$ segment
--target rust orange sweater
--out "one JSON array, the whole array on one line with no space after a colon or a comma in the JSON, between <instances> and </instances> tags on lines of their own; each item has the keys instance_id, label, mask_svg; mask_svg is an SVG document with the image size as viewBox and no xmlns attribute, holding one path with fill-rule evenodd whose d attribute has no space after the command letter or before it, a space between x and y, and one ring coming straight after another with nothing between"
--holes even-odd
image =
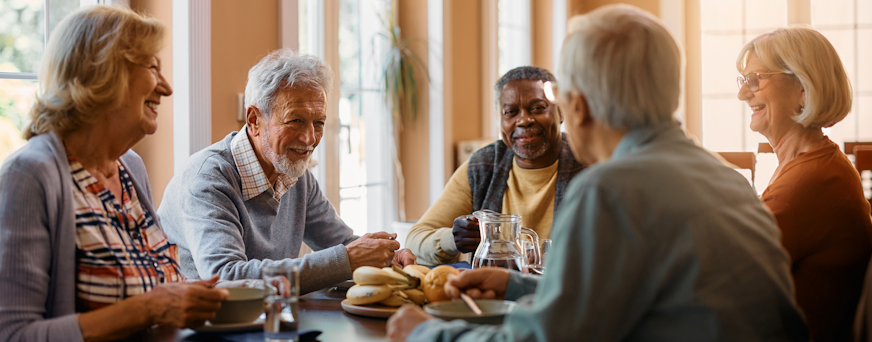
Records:
<instances>
[{"instance_id":1,"label":"rust orange sweater","mask_svg":"<svg viewBox=\"0 0 872 342\"><path fill-rule=\"evenodd\" d=\"M791 257L798 304L805 312L814 341L850 341L854 314L860 297L866 269L872 254L872 220L869 203L864 197L858 172L847 158L831 140L825 139L811 151L799 154L795 159L784 165L781 172L762 195L762 199L775 215L783 235L781 240Z\"/></svg>"}]
</instances>

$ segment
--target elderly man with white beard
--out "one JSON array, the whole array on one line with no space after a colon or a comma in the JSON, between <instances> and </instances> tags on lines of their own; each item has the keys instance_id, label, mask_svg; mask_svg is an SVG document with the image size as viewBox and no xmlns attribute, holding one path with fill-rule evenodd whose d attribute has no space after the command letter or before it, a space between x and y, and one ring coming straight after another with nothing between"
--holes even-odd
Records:
<instances>
[{"instance_id":1,"label":"elderly man with white beard","mask_svg":"<svg viewBox=\"0 0 872 342\"><path fill-rule=\"evenodd\" d=\"M391 260L401 266L415 263L414 255L406 249L396 252L400 247L395 235L382 232L355 237L319 189L317 182L308 169L311 154L320 141L327 118L326 105L331 88L332 72L322 60L312 56L298 55L288 49L273 51L250 70L245 92L246 123L240 131L230 133L222 140L190 157L183 172L174 176L168 185L158 212L170 242L178 246L181 271L187 279L208 279L217 274L221 280L260 279L262 267L299 265L301 293L310 292L351 278L353 270L361 266L383 267ZM303 241L316 252L297 258Z\"/></svg>"}]
</instances>

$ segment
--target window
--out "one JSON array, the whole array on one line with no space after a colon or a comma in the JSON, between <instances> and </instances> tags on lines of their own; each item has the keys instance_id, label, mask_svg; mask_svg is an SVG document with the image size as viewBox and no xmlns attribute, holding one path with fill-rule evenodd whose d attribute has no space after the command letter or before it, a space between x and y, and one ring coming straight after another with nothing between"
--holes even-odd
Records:
<instances>
[{"instance_id":1,"label":"window","mask_svg":"<svg viewBox=\"0 0 872 342\"><path fill-rule=\"evenodd\" d=\"M843 146L845 141L872 141L872 65L865 61L872 60L872 2L865 0L812 0L811 24L824 35L828 38L838 52L849 78L854 92L854 96L852 112L841 122L829 129L825 129L826 134L838 145Z\"/></svg>"},{"instance_id":2,"label":"window","mask_svg":"<svg viewBox=\"0 0 872 342\"><path fill-rule=\"evenodd\" d=\"M33 101L37 86L37 73L48 36L45 32L50 32L62 18L80 6L80 0L0 0L0 163L10 154L24 144L21 133L28 121L28 113Z\"/></svg>"},{"instance_id":3,"label":"window","mask_svg":"<svg viewBox=\"0 0 872 342\"><path fill-rule=\"evenodd\" d=\"M742 46L758 35L788 24L788 13L810 12L810 18L793 18L792 22L810 24L828 38L839 54L849 76L854 92L853 111L842 121L824 132L840 147L846 141L872 141L872 65L858 62L872 58L872 2L861 0L816 0L798 1L776 0L740 0L734 1L702 0L700 6L702 73L702 141L704 146L714 151L756 151L759 143L768 141L761 134L753 132L749 129L750 109L737 98L735 61ZM777 165L775 154L757 154L756 186L758 193L764 191ZM811 6L804 12L800 6Z\"/></svg>"},{"instance_id":4,"label":"window","mask_svg":"<svg viewBox=\"0 0 872 342\"><path fill-rule=\"evenodd\" d=\"M531 65L531 52L530 41L531 37L530 0L499 0L498 7L498 40L499 58L498 71L499 77L515 67Z\"/></svg>"},{"instance_id":5,"label":"window","mask_svg":"<svg viewBox=\"0 0 872 342\"><path fill-rule=\"evenodd\" d=\"M872 141L872 66L868 62L872 57L872 2L865 0L812 0L812 12L811 19L812 25L831 41L841 58L851 83L854 92L852 112L838 124L824 131L835 143L844 148L844 141ZM869 189L869 171L864 171L862 177L864 184L864 189ZM866 190L866 198L870 196L870 191Z\"/></svg>"},{"instance_id":6,"label":"window","mask_svg":"<svg viewBox=\"0 0 872 342\"><path fill-rule=\"evenodd\" d=\"M382 67L389 42L383 35L384 27L382 20L387 14L391 2L384 0L339 0L339 76L340 80L338 113L340 122L339 135L339 175L340 195L339 210L341 218L359 235L370 232L387 230L393 220L392 169L391 130L388 112L383 100Z\"/></svg>"}]
</instances>

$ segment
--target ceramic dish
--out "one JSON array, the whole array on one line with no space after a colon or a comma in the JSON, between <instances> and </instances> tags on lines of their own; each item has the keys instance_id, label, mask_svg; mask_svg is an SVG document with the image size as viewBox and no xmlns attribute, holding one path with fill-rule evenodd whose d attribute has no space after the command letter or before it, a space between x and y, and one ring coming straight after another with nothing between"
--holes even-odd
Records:
<instances>
[{"instance_id":1,"label":"ceramic dish","mask_svg":"<svg viewBox=\"0 0 872 342\"><path fill-rule=\"evenodd\" d=\"M512 301L496 300L488 300L478 299L474 302L480 307L483 312L480 316L475 314L463 301L459 300L447 301L431 303L424 306L424 310L435 317L448 321L456 319L462 319L474 324L502 324L504 317L514 309L516 304Z\"/></svg>"},{"instance_id":2,"label":"ceramic dish","mask_svg":"<svg viewBox=\"0 0 872 342\"><path fill-rule=\"evenodd\" d=\"M253 331L262 329L264 321L264 317L262 316L253 322L243 323L219 324L214 325L207 321L206 324L193 330L203 333L215 333L234 332Z\"/></svg>"},{"instance_id":3,"label":"ceramic dish","mask_svg":"<svg viewBox=\"0 0 872 342\"><path fill-rule=\"evenodd\" d=\"M239 287L235 288L226 288L229 294L226 300L223 301L220 309L216 312L215 317L210 323L215 325L242 324L249 324L263 314L264 310L263 298L264 296L262 289L252 288Z\"/></svg>"},{"instance_id":4,"label":"ceramic dish","mask_svg":"<svg viewBox=\"0 0 872 342\"><path fill-rule=\"evenodd\" d=\"M387 318L394 314L399 308L397 307L390 307L377 304L365 305L356 305L348 303L347 298L341 302L342 309L349 313L362 316L381 318Z\"/></svg>"}]
</instances>

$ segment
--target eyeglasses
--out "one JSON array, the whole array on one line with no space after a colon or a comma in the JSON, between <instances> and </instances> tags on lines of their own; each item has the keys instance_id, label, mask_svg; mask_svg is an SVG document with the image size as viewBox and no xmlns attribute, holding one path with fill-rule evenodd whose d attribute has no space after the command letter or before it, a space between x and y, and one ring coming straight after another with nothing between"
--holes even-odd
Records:
<instances>
[{"instance_id":1,"label":"eyeglasses","mask_svg":"<svg viewBox=\"0 0 872 342\"><path fill-rule=\"evenodd\" d=\"M759 80L761 79L760 75L786 74L793 74L790 72L785 71L783 72L775 72L761 73L757 72L751 73L746 76L737 76L737 84L740 91L744 84L748 85L750 91L755 92L759 91ZM762 77L764 79L767 77Z\"/></svg>"}]
</instances>

